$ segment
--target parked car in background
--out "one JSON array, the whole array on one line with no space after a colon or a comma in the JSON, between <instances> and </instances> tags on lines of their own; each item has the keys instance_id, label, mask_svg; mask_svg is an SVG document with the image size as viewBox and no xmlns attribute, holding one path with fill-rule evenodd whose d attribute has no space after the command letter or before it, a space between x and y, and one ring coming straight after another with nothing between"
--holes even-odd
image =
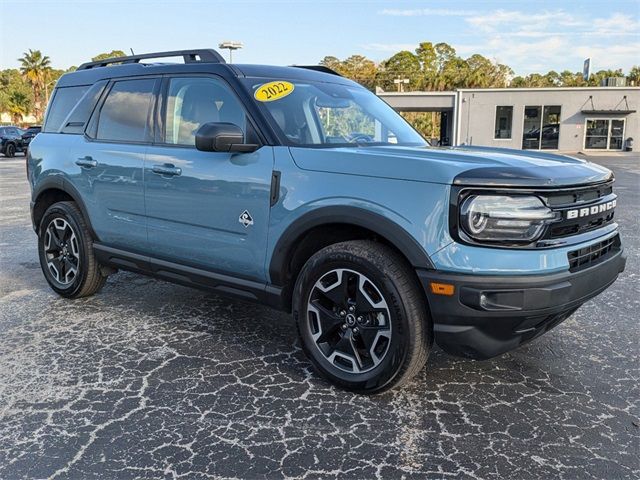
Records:
<instances>
[{"instance_id":1,"label":"parked car in background","mask_svg":"<svg viewBox=\"0 0 640 480\"><path fill-rule=\"evenodd\" d=\"M34 125L27 128L22 135L22 139L24 148L25 150L29 147L28 146L31 141L37 134L41 132L42 127L38 125Z\"/></svg>"},{"instance_id":2,"label":"parked car in background","mask_svg":"<svg viewBox=\"0 0 640 480\"><path fill-rule=\"evenodd\" d=\"M22 137L23 131L17 127L13 126L0 127L0 153L4 154L7 157L13 157L18 152L22 152L24 143Z\"/></svg>"}]
</instances>

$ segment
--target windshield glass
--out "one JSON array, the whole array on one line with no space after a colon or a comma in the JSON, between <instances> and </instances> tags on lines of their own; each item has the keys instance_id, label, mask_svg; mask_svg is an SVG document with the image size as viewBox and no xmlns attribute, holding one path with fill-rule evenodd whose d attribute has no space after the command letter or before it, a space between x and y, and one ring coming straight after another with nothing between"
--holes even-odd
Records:
<instances>
[{"instance_id":1,"label":"windshield glass","mask_svg":"<svg viewBox=\"0 0 640 480\"><path fill-rule=\"evenodd\" d=\"M282 135L287 139L290 144L302 146L343 146L384 145L427 146L427 142L398 114L382 100L365 88L331 83L300 81L291 82L274 79L254 78L244 80L256 102L265 108Z\"/></svg>"}]
</instances>

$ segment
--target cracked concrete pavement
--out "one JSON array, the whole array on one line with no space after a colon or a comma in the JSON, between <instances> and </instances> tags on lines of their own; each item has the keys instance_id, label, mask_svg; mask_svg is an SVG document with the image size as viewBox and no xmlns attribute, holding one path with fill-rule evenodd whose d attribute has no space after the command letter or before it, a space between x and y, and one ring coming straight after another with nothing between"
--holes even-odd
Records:
<instances>
[{"instance_id":1,"label":"cracked concrete pavement","mask_svg":"<svg viewBox=\"0 0 640 480\"><path fill-rule=\"evenodd\" d=\"M640 169L638 157L595 157L617 173L618 215L628 259L627 270L612 287L546 335L508 354L479 363L451 357L434 348L426 370L404 388L373 397L359 396L335 389L312 371L299 347L292 318L262 306L244 303L124 272L113 275L98 296L75 301L60 299L48 287L37 264L36 239L29 222L29 196L22 157L0 159L0 478L368 478L525 478L616 479L640 477L640 402L639 327Z\"/></svg>"}]
</instances>

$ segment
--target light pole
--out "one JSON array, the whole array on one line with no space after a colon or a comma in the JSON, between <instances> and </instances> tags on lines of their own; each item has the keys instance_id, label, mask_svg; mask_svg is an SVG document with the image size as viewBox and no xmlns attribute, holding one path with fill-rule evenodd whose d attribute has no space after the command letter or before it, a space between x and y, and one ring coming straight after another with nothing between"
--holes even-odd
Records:
<instances>
[{"instance_id":1,"label":"light pole","mask_svg":"<svg viewBox=\"0 0 640 480\"><path fill-rule=\"evenodd\" d=\"M233 63L232 54L233 50L237 50L243 48L243 46L242 42L232 41L224 41L219 44L219 48L222 49L228 49L229 51L229 63Z\"/></svg>"},{"instance_id":2,"label":"light pole","mask_svg":"<svg viewBox=\"0 0 640 480\"><path fill-rule=\"evenodd\" d=\"M405 84L409 84L409 82L410 80L406 78L397 78L393 80L394 84L397 84L398 88L398 92L400 92L404 91L403 85Z\"/></svg>"}]
</instances>

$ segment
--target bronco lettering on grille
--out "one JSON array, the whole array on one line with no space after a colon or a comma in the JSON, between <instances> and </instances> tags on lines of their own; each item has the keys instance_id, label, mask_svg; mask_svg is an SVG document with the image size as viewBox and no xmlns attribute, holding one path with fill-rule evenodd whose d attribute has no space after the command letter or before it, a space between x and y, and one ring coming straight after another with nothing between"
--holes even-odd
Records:
<instances>
[{"instance_id":1,"label":"bronco lettering on grille","mask_svg":"<svg viewBox=\"0 0 640 480\"><path fill-rule=\"evenodd\" d=\"M617 201L614 198L614 200L594 206L577 209L568 210L566 213L566 219L573 219L585 217L596 214L601 213L614 209Z\"/></svg>"}]
</instances>

